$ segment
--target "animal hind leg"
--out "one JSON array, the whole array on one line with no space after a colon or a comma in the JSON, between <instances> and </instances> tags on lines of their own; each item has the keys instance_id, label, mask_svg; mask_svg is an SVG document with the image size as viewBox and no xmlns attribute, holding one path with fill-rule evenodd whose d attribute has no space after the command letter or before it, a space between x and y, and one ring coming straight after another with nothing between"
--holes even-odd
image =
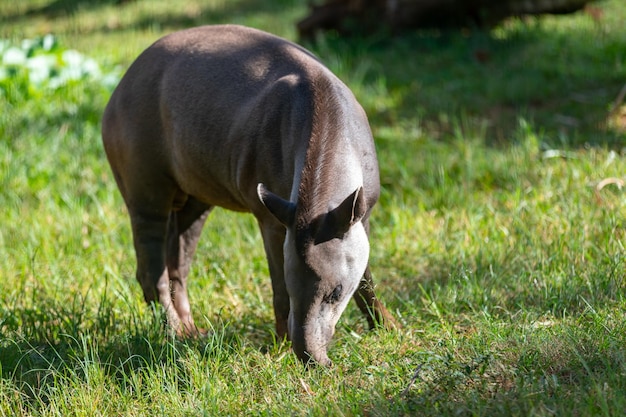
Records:
<instances>
[{"instance_id":1,"label":"animal hind leg","mask_svg":"<svg viewBox=\"0 0 626 417\"><path fill-rule=\"evenodd\" d=\"M179 326L175 329L179 335L194 336L204 332L196 328L191 312L187 289L187 279L191 264L203 226L212 207L190 197L180 211L171 211L168 231L166 257L166 261L169 278L172 304L180 320Z\"/></svg>"},{"instance_id":2,"label":"animal hind leg","mask_svg":"<svg viewBox=\"0 0 626 417\"><path fill-rule=\"evenodd\" d=\"M378 326L382 326L388 329L398 328L400 326L393 317L375 295L374 288L374 284L370 269L369 263L368 263L358 288L353 297L361 311L367 319L370 329L373 329ZM369 237L369 220L365 219L363 224Z\"/></svg>"},{"instance_id":3,"label":"animal hind leg","mask_svg":"<svg viewBox=\"0 0 626 417\"><path fill-rule=\"evenodd\" d=\"M172 207L177 191L177 187L157 169L139 161L136 167L142 171L144 175L133 175L125 170L118 170L113 167L121 191L129 211L133 235L133 240L137 262L136 276L142 288L145 300L149 304L159 303L164 310L168 325L174 329L180 327L180 319L173 305L171 298L169 273L166 264L166 255L167 235Z\"/></svg>"},{"instance_id":4,"label":"animal hind leg","mask_svg":"<svg viewBox=\"0 0 626 417\"><path fill-rule=\"evenodd\" d=\"M381 302L377 298L374 291L374 285L370 269L368 265L358 288L353 297L362 313L364 314L368 322L370 329L374 329L378 326L382 326L388 329L398 328L399 326L397 322Z\"/></svg>"},{"instance_id":5,"label":"animal hind leg","mask_svg":"<svg viewBox=\"0 0 626 417\"><path fill-rule=\"evenodd\" d=\"M145 300L148 304L159 303L164 309L168 324L174 328L180 326L180 319L171 302L169 276L165 260L166 235L168 226L168 214L163 213L159 214L152 213L148 214L135 212L130 207L133 238L137 261L137 267L136 276L142 288Z\"/></svg>"}]
</instances>

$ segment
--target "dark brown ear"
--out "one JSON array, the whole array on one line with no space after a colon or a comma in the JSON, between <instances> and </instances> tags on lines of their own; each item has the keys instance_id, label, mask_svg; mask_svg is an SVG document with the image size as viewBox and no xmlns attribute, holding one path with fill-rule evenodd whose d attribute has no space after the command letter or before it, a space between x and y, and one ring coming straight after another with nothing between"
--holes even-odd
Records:
<instances>
[{"instance_id":1,"label":"dark brown ear","mask_svg":"<svg viewBox=\"0 0 626 417\"><path fill-rule=\"evenodd\" d=\"M335 238L341 238L350 228L350 227L358 222L365 216L367 209L366 201L364 196L363 187L360 187L351 194L337 207L324 216L315 234L315 242L320 243Z\"/></svg>"},{"instance_id":2,"label":"dark brown ear","mask_svg":"<svg viewBox=\"0 0 626 417\"><path fill-rule=\"evenodd\" d=\"M270 191L260 182L257 187L257 193L260 200L272 215L281 223L286 227L289 227L293 225L295 218L296 205L295 204L283 199Z\"/></svg>"}]
</instances>

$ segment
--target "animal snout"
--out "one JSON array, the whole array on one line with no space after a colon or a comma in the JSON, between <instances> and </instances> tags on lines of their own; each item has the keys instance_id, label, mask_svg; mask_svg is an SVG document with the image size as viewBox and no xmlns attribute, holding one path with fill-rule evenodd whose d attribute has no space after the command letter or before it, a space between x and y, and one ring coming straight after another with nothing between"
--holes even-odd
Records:
<instances>
[{"instance_id":1,"label":"animal snout","mask_svg":"<svg viewBox=\"0 0 626 417\"><path fill-rule=\"evenodd\" d=\"M311 323L303 326L294 319L293 315L289 316L289 335L292 342L292 349L299 359L307 366L319 365L324 366L332 366L332 362L327 355L327 347L334 333L334 326L322 326L318 323Z\"/></svg>"}]
</instances>

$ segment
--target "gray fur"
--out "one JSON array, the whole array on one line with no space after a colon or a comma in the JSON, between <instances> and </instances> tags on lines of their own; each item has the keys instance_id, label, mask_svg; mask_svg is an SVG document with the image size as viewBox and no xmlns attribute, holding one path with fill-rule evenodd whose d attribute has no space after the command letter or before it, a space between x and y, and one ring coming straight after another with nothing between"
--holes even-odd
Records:
<instances>
[{"instance_id":1,"label":"gray fur","mask_svg":"<svg viewBox=\"0 0 626 417\"><path fill-rule=\"evenodd\" d=\"M306 50L291 42L257 30L233 25L199 27L177 32L160 39L140 55L127 72L113 94L103 116L102 133L106 154L130 215L137 261L137 276L147 302L158 302L164 307L170 326L180 334L194 335L198 332L191 315L186 286L188 270L203 224L213 206L254 213L261 230L272 280L277 335L291 337L295 353L303 360L330 364L326 351L338 319L352 294L371 325L395 323L375 297L368 266L368 217L379 195L378 166L372 137L365 114L348 88Z\"/></svg>"}]
</instances>

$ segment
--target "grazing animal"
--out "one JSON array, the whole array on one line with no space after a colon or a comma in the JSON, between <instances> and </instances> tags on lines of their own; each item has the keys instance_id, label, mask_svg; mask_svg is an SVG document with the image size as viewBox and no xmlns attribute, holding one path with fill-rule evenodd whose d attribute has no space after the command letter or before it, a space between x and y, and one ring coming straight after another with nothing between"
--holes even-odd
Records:
<instances>
[{"instance_id":1,"label":"grazing animal","mask_svg":"<svg viewBox=\"0 0 626 417\"><path fill-rule=\"evenodd\" d=\"M393 327L395 321L375 296L369 266L368 217L379 195L379 172L373 139L365 113L349 89L308 51L289 41L258 30L234 25L220 25L192 28L167 35L145 50L128 69L112 96L103 115L102 132L105 151L130 216L137 262L137 276L147 303L158 302L164 308L169 325L181 335L198 335L185 288L191 261L204 223L213 206L254 214L260 227L272 281L277 336L290 338L294 352L302 361L330 365L327 350L338 320L352 295L372 327L378 324Z\"/></svg>"}]
</instances>

